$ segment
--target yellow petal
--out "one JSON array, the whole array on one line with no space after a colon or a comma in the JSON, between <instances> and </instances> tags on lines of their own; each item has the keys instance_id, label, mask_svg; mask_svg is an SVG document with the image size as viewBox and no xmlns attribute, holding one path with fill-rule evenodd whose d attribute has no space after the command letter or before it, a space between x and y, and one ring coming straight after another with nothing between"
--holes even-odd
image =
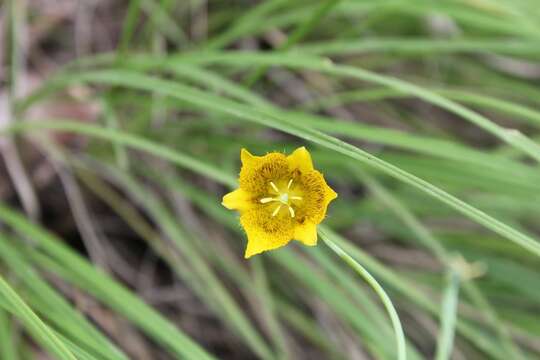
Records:
<instances>
[{"instance_id":1,"label":"yellow petal","mask_svg":"<svg viewBox=\"0 0 540 360\"><path fill-rule=\"evenodd\" d=\"M283 246L287 245L292 239L288 239L282 238L281 241L276 241L276 239L268 238L256 238L248 235L248 243L246 248L244 257L247 259L254 255L256 255L269 250L274 250Z\"/></svg>"},{"instance_id":2,"label":"yellow petal","mask_svg":"<svg viewBox=\"0 0 540 360\"><path fill-rule=\"evenodd\" d=\"M241 188L248 192L254 197L264 197L268 192L271 180L275 182L282 179L285 181L289 179L290 173L289 165L284 154L275 152L269 153L263 156L254 156L243 150L242 155L242 166L239 177L239 184Z\"/></svg>"},{"instance_id":3,"label":"yellow petal","mask_svg":"<svg viewBox=\"0 0 540 360\"><path fill-rule=\"evenodd\" d=\"M265 251L276 249L285 245L292 240L294 233L294 223L290 217L284 212L280 215L273 217L266 212L262 212L258 209L252 209L240 215L240 221L242 226L246 232L248 239L245 255L245 259L254 255L259 254Z\"/></svg>"},{"instance_id":4,"label":"yellow petal","mask_svg":"<svg viewBox=\"0 0 540 360\"><path fill-rule=\"evenodd\" d=\"M224 206L228 209L233 210L237 209L238 210L244 210L248 208L252 205L249 194L242 189L238 189L234 191L227 194L223 197L222 204Z\"/></svg>"},{"instance_id":5,"label":"yellow petal","mask_svg":"<svg viewBox=\"0 0 540 360\"><path fill-rule=\"evenodd\" d=\"M299 169L303 173L309 172L314 169L313 166L311 156L305 147L300 147L295 150L292 154L287 157L289 164L292 169Z\"/></svg>"},{"instance_id":6,"label":"yellow petal","mask_svg":"<svg viewBox=\"0 0 540 360\"><path fill-rule=\"evenodd\" d=\"M306 224L297 226L295 229L295 233L294 238L299 241L306 245L311 246L315 246L317 243L317 235L316 224L307 223Z\"/></svg>"},{"instance_id":7,"label":"yellow petal","mask_svg":"<svg viewBox=\"0 0 540 360\"><path fill-rule=\"evenodd\" d=\"M309 222L315 224L319 224L324 218L326 214L327 208L330 202L338 196L327 184L322 174L315 170L313 170L307 173L302 174L299 181L302 187L302 202L299 204L297 213L299 219L304 219Z\"/></svg>"},{"instance_id":8,"label":"yellow petal","mask_svg":"<svg viewBox=\"0 0 540 360\"><path fill-rule=\"evenodd\" d=\"M247 149L243 148L241 150L241 156L240 154L242 164L244 165L248 164L252 161L256 159L256 157L250 153Z\"/></svg>"},{"instance_id":9,"label":"yellow petal","mask_svg":"<svg viewBox=\"0 0 540 360\"><path fill-rule=\"evenodd\" d=\"M325 187L325 198L328 203L338 197L338 194L331 188L327 185Z\"/></svg>"}]
</instances>

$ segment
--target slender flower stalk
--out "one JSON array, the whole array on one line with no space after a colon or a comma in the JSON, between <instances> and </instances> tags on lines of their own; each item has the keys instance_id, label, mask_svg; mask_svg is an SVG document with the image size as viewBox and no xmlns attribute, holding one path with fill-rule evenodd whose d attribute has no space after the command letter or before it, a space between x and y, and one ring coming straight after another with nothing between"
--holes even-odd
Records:
<instances>
[{"instance_id":1,"label":"slender flower stalk","mask_svg":"<svg viewBox=\"0 0 540 360\"><path fill-rule=\"evenodd\" d=\"M226 208L240 211L240 222L247 234L248 240L245 256L247 258L265 251L280 248L295 238L309 247L317 244L317 226L324 219L328 204L338 196L326 183L322 174L313 168L310 153L302 146L288 156L275 152L262 156L254 156L244 149L240 150L242 166L239 178L239 188L224 196L222 203ZM390 299L384 290L371 274L335 243L323 229L318 230L324 242L348 265L364 278L381 299L390 317L396 337L398 360L406 360L405 336L397 313Z\"/></svg>"},{"instance_id":2,"label":"slender flower stalk","mask_svg":"<svg viewBox=\"0 0 540 360\"><path fill-rule=\"evenodd\" d=\"M397 349L397 360L406 360L406 344L404 332L398 315L389 297L382 287L368 271L348 254L337 244L333 241L330 235L323 229L319 229L319 233L322 239L330 249L336 253L340 258L356 272L365 279L368 284L373 288L381 300L387 311L392 323L396 339Z\"/></svg>"}]
</instances>

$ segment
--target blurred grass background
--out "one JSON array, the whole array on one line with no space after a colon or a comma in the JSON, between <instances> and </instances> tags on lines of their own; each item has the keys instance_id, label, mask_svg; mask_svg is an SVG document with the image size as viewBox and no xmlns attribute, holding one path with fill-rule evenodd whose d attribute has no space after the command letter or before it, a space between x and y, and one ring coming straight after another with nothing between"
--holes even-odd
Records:
<instances>
[{"instance_id":1,"label":"blurred grass background","mask_svg":"<svg viewBox=\"0 0 540 360\"><path fill-rule=\"evenodd\" d=\"M536 359L540 357L540 177L540 85L540 8L537 0L229 0L5 0L0 3L1 46L0 133L0 359L396 359L396 349L391 324L377 295L321 242L317 248L292 245L244 261L245 238L235 215L220 205L222 195L235 187L242 146L257 154L308 146L317 166L340 196L330 207L323 232L372 273L384 286L398 311L406 335L408 359Z\"/></svg>"}]
</instances>

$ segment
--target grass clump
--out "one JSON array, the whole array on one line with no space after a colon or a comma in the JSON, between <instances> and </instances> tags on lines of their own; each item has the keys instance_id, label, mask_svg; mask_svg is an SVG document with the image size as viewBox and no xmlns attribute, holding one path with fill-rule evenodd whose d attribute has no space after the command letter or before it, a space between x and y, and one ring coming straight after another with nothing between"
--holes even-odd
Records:
<instances>
[{"instance_id":1,"label":"grass clump","mask_svg":"<svg viewBox=\"0 0 540 360\"><path fill-rule=\"evenodd\" d=\"M540 15L536 1L357 1L347 0L293 1L274 0L241 2L154 0L84 2L61 11L49 1L11 1L0 3L6 37L0 105L5 122L0 132L3 181L0 185L0 358L5 359L48 358L69 359L347 359L351 358L394 359L406 355L408 359L533 359L540 356L539 229L540 207L538 79L539 68ZM331 205L320 235L320 247L291 246L244 261L245 236L235 216L220 205L222 196L237 186L239 149L245 147L258 154L274 151L288 152L305 145L339 198ZM485 270L475 278L461 271L477 266ZM358 273L368 276L369 285L359 279Z\"/></svg>"}]
</instances>

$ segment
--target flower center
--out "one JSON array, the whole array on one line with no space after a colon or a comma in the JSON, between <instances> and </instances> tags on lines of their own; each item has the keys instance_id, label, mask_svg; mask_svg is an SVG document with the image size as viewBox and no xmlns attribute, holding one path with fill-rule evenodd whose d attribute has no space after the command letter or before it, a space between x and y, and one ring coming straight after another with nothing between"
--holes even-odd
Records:
<instances>
[{"instance_id":1,"label":"flower center","mask_svg":"<svg viewBox=\"0 0 540 360\"><path fill-rule=\"evenodd\" d=\"M272 202L277 202L279 203L272 213L272 217L275 217L280 211L283 206L287 207L289 213L292 218L296 217L295 216L295 212L292 206L292 200L296 200L298 201L302 200L302 197L293 195L290 194L293 181L293 179L290 179L285 189L281 189L271 180L270 185L275 196L261 198L260 201L263 205L264 204Z\"/></svg>"}]
</instances>

